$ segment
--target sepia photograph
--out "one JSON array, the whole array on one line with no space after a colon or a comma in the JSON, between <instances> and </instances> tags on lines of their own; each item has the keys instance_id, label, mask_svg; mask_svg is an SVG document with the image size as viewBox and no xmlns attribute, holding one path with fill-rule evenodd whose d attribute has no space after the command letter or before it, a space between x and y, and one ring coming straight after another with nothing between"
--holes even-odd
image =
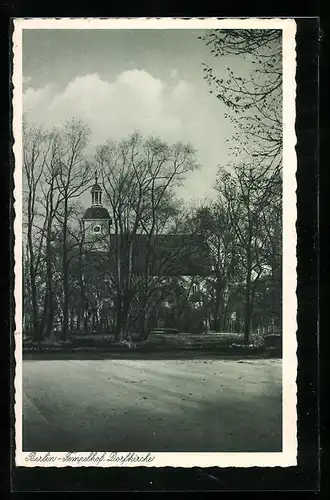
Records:
<instances>
[{"instance_id":1,"label":"sepia photograph","mask_svg":"<svg viewBox=\"0 0 330 500\"><path fill-rule=\"evenodd\" d=\"M14 19L13 50L13 93L15 249L15 420L16 466L53 466L288 466L296 464L296 357L295 40L295 21L290 19L139 19Z\"/></svg>"}]
</instances>

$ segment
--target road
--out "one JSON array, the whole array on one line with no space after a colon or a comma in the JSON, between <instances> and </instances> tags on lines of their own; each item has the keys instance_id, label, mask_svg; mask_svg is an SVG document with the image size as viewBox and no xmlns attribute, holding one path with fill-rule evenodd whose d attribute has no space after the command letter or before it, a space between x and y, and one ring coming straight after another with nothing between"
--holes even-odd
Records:
<instances>
[{"instance_id":1,"label":"road","mask_svg":"<svg viewBox=\"0 0 330 500\"><path fill-rule=\"evenodd\" d=\"M281 361L276 359L250 360L241 361L228 359L222 360L108 360L26 360L23 364L23 451L115 451L266 452L281 451Z\"/></svg>"}]
</instances>

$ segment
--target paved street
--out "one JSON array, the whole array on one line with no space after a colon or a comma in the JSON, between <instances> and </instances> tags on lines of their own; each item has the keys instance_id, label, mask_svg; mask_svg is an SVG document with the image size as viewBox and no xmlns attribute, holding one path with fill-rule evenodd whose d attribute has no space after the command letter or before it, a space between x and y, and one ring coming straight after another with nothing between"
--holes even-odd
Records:
<instances>
[{"instance_id":1,"label":"paved street","mask_svg":"<svg viewBox=\"0 0 330 500\"><path fill-rule=\"evenodd\" d=\"M179 451L260 452L281 450L281 361L276 359L250 360L144 360L95 360L25 360L23 366L24 388L23 405L23 451Z\"/></svg>"}]
</instances>

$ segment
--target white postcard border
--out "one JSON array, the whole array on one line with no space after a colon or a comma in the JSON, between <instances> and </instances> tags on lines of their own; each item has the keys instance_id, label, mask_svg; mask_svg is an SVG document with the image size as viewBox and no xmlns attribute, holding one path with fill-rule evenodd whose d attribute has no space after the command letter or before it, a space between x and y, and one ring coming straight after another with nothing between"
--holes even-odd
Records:
<instances>
[{"instance_id":1,"label":"white postcard border","mask_svg":"<svg viewBox=\"0 0 330 500\"><path fill-rule=\"evenodd\" d=\"M296 266L296 163L295 106L296 84L295 79L296 59L295 44L296 24L294 19L218 19L214 18L174 19L170 18L110 19L72 19L68 18L56 19L18 19L14 20L13 47L13 123L15 168L14 173L14 203L15 217L14 224L15 242L14 246L15 308L15 411L15 438L16 442L15 459L16 466L33 467L78 467L87 466L111 467L115 466L178 467L254 467L294 466L297 462L297 413L296 409L297 393L296 379L297 369L297 346L296 333L297 329ZM125 453L114 454L110 451L105 454L96 451L92 453L77 453L68 458L68 453L37 453L33 459L31 453L22 451L22 306L23 302L22 291L22 86L22 31L30 29L55 29L220 29L281 29L283 33L283 334L285 338L283 345L283 379L282 383L283 399L283 452L273 453L137 453L129 455Z\"/></svg>"}]
</instances>

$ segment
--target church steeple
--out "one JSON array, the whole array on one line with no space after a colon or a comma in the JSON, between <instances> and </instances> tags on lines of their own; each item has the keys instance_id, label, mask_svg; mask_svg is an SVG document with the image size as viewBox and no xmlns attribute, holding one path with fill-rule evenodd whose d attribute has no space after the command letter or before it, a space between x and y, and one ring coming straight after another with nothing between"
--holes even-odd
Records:
<instances>
[{"instance_id":1,"label":"church steeple","mask_svg":"<svg viewBox=\"0 0 330 500\"><path fill-rule=\"evenodd\" d=\"M85 243L89 249L100 251L108 251L110 242L110 231L111 219L108 210L102 206L102 190L98 182L97 172L95 172L95 182L91 189L92 201L92 205L88 208L86 210L82 218L84 231Z\"/></svg>"},{"instance_id":2,"label":"church steeple","mask_svg":"<svg viewBox=\"0 0 330 500\"><path fill-rule=\"evenodd\" d=\"M95 182L91 189L92 201L92 206L102 206L102 190L99 184L98 183L98 179L97 172L95 172Z\"/></svg>"}]
</instances>

